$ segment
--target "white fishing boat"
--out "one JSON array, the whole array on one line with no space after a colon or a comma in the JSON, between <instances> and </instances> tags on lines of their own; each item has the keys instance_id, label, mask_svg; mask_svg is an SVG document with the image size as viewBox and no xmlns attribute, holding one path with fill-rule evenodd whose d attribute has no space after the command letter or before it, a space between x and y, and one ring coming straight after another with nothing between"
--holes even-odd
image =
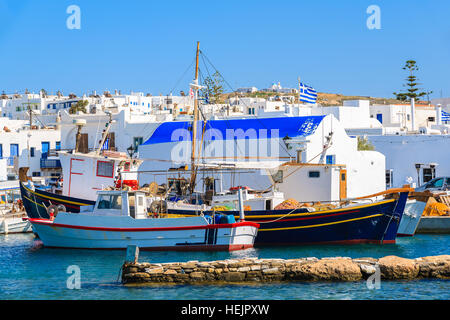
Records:
<instances>
[{"instance_id":1,"label":"white fishing boat","mask_svg":"<svg viewBox=\"0 0 450 320\"><path fill-rule=\"evenodd\" d=\"M27 217L25 211L17 213L6 212L0 209L0 234L24 233L32 232L31 223L26 220L22 219Z\"/></svg>"},{"instance_id":2,"label":"white fishing boat","mask_svg":"<svg viewBox=\"0 0 450 320\"><path fill-rule=\"evenodd\" d=\"M259 224L242 220L237 223L232 215L202 215L190 217L178 217L168 218L148 212L144 193L137 191L113 191L99 191L97 200L93 209L78 213L58 212L56 206L50 219L29 219L35 232L46 247L97 249L125 249L130 245L135 245L144 250L156 250L217 251L221 250L232 251L253 247Z\"/></svg>"},{"instance_id":3,"label":"white fishing boat","mask_svg":"<svg viewBox=\"0 0 450 320\"><path fill-rule=\"evenodd\" d=\"M19 193L18 187L15 183L9 184L4 183L0 185L0 234L21 233L30 232L32 231L30 222L22 219L27 216L25 211L19 198L20 194Z\"/></svg>"}]
</instances>

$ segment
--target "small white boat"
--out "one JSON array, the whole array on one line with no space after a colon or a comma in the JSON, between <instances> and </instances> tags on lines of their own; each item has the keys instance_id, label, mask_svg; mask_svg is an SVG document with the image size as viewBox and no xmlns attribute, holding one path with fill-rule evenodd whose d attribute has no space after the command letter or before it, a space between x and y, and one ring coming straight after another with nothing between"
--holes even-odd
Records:
<instances>
[{"instance_id":1,"label":"small white boat","mask_svg":"<svg viewBox=\"0 0 450 320\"><path fill-rule=\"evenodd\" d=\"M97 249L125 249L130 245L135 245L144 250L178 250L197 251L210 250L214 251L221 250L231 251L253 247L259 226L257 223L244 221L236 222L234 216L220 215L213 216L203 215L188 217L165 218L148 212L144 193L137 191L113 191L99 191L97 200L93 209L79 213L57 212L58 208L52 208L56 217L48 219L29 219L35 232L46 247Z\"/></svg>"},{"instance_id":2,"label":"small white boat","mask_svg":"<svg viewBox=\"0 0 450 320\"><path fill-rule=\"evenodd\" d=\"M31 225L29 221L23 219L27 217L26 212L16 213L0 213L0 234L24 233L32 232Z\"/></svg>"},{"instance_id":3,"label":"small white boat","mask_svg":"<svg viewBox=\"0 0 450 320\"><path fill-rule=\"evenodd\" d=\"M16 187L15 181L10 181L13 183L8 183L5 188L6 183L2 183L2 186L0 186L0 234L23 233L32 231L30 222L22 219L28 217L21 203L19 190L18 189L18 181Z\"/></svg>"},{"instance_id":4,"label":"small white boat","mask_svg":"<svg viewBox=\"0 0 450 320\"><path fill-rule=\"evenodd\" d=\"M414 200L407 200L402 218L400 222L399 227L397 233L398 236L413 236L415 233L420 221L425 208L426 204L425 202L420 201Z\"/></svg>"}]
</instances>

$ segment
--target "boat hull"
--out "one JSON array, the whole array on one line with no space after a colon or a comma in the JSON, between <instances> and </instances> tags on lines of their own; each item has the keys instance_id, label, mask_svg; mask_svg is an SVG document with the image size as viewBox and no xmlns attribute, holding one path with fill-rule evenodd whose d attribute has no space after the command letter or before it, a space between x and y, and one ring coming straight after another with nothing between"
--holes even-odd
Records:
<instances>
[{"instance_id":1,"label":"boat hull","mask_svg":"<svg viewBox=\"0 0 450 320\"><path fill-rule=\"evenodd\" d=\"M416 233L419 234L450 234L450 216L426 216L421 218Z\"/></svg>"},{"instance_id":2,"label":"boat hull","mask_svg":"<svg viewBox=\"0 0 450 320\"><path fill-rule=\"evenodd\" d=\"M2 218L0 218L0 234L6 234L23 233L32 232L32 230L30 222L26 221L27 220L24 221L21 216L12 216L10 217L6 216Z\"/></svg>"},{"instance_id":3,"label":"boat hull","mask_svg":"<svg viewBox=\"0 0 450 320\"><path fill-rule=\"evenodd\" d=\"M258 228L258 224L246 222L229 224L180 226L176 224L167 224L163 227L153 225L149 227L95 227L83 225L70 225L57 223L44 219L30 219L34 231L46 247L88 249L125 249L130 245L135 245L144 250L152 250L159 251L163 250L186 251L234 251L253 247ZM178 220L174 219L154 219L157 220ZM123 222L117 225L127 225Z\"/></svg>"},{"instance_id":4,"label":"boat hull","mask_svg":"<svg viewBox=\"0 0 450 320\"><path fill-rule=\"evenodd\" d=\"M403 216L398 229L398 236L404 237L409 236L413 236L415 233L418 226L424 210L427 203L424 202L413 200L412 201L408 200L406 204Z\"/></svg>"},{"instance_id":5,"label":"boat hull","mask_svg":"<svg viewBox=\"0 0 450 320\"><path fill-rule=\"evenodd\" d=\"M401 194L398 200L393 199L382 201L376 203L319 212L306 212L306 209L286 210L245 211L245 220L261 224L255 242L255 246L280 245L338 244L373 243L385 244L390 243L395 243L398 227L401 220L408 193ZM181 215L194 215L195 211L171 209L169 213ZM238 217L238 212L221 212L227 214L233 214Z\"/></svg>"}]
</instances>

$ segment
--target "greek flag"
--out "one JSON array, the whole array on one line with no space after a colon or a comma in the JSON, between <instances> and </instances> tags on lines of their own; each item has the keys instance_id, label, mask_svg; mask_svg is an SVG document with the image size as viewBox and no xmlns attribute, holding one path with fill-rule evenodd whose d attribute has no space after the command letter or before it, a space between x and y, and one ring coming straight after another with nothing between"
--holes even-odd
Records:
<instances>
[{"instance_id":1,"label":"greek flag","mask_svg":"<svg viewBox=\"0 0 450 320\"><path fill-rule=\"evenodd\" d=\"M441 120L444 121L450 121L450 113L443 111L441 111Z\"/></svg>"},{"instance_id":2,"label":"greek flag","mask_svg":"<svg viewBox=\"0 0 450 320\"><path fill-rule=\"evenodd\" d=\"M107 138L104 143L101 149L102 150L109 150L109 138Z\"/></svg>"},{"instance_id":3,"label":"greek flag","mask_svg":"<svg viewBox=\"0 0 450 320\"><path fill-rule=\"evenodd\" d=\"M317 97L317 93L315 89L302 83L301 82L299 87L300 93L300 101L307 103L312 103L312 104L316 103Z\"/></svg>"}]
</instances>

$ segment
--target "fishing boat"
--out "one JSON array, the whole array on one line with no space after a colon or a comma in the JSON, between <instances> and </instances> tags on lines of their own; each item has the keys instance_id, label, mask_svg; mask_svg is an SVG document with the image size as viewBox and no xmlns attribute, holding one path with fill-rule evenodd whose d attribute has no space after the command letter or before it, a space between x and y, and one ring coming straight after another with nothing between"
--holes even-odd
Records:
<instances>
[{"instance_id":1,"label":"fishing boat","mask_svg":"<svg viewBox=\"0 0 450 320\"><path fill-rule=\"evenodd\" d=\"M81 207L90 206L94 206L96 199L96 192L108 188L128 188L133 190L137 189L139 185L138 174L138 169L142 162L141 160L129 157L126 153L114 151L98 149L90 152L83 152L76 147L75 150L65 151L58 151L58 155L61 163L63 180L62 187L58 189L33 183L27 175L28 167L21 167L19 170L20 190L23 203L29 218L38 218L49 219L49 208L57 207L59 211L64 211L78 213ZM108 130L103 133L104 139L107 136Z\"/></svg>"},{"instance_id":2,"label":"fishing boat","mask_svg":"<svg viewBox=\"0 0 450 320\"><path fill-rule=\"evenodd\" d=\"M280 199L280 194L269 192L265 195L257 196L251 194L248 189L240 188L222 196L213 197L213 205L208 207L194 206L190 209L188 204L184 203L168 205L167 211L171 214L189 216L201 213L206 214L217 213L238 216L238 210L221 211L230 203L237 202L239 192L243 192L244 205L252 206L251 210L245 210L245 219L261 225L255 242L255 246L272 245L337 244L372 243L386 244L395 243L398 229L410 189L392 189L379 194L369 196L367 199L384 194L388 195L399 194L397 199L386 199L375 201L360 201L364 199L354 199L360 202L339 206L332 209L323 205L317 209L313 207L306 207L294 209L277 209L264 207L268 204L277 204L273 200Z\"/></svg>"},{"instance_id":3,"label":"fishing boat","mask_svg":"<svg viewBox=\"0 0 450 320\"><path fill-rule=\"evenodd\" d=\"M31 224L27 221L23 221L22 218L26 217L26 214L18 193L18 186L14 185L15 186L4 186L0 185L0 234L22 233L31 232Z\"/></svg>"},{"instance_id":4,"label":"fishing boat","mask_svg":"<svg viewBox=\"0 0 450 320\"><path fill-rule=\"evenodd\" d=\"M92 249L125 249L130 245L135 245L144 250L207 251L234 251L253 247L254 241L259 227L258 223L247 221L236 221L233 216L217 215L203 215L188 217L174 218L157 215L147 211L145 196L141 191L131 191L112 190L108 191L99 191L97 200L93 210L83 210L79 213L57 212L50 211L50 219L43 219L29 218L35 232L45 247Z\"/></svg>"}]
</instances>

